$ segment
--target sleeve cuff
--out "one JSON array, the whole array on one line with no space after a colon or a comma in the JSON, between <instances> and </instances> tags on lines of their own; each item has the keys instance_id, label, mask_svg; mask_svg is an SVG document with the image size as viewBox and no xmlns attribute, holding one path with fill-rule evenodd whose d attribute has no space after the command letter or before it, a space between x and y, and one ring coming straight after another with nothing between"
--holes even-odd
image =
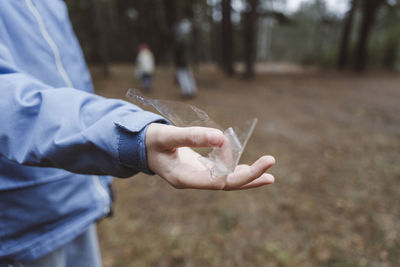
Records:
<instances>
[{"instance_id":1,"label":"sleeve cuff","mask_svg":"<svg viewBox=\"0 0 400 267\"><path fill-rule=\"evenodd\" d=\"M146 146L146 132L149 125L154 122L159 123L170 124L168 121L157 115L158 116L153 118L154 120L149 122L142 127L139 131L137 129L133 130L126 127L122 127L119 125L118 130L120 135L119 142L119 157L121 164L134 170L137 172L142 172L153 175L155 174L149 168L147 163Z\"/></svg>"},{"instance_id":2,"label":"sleeve cuff","mask_svg":"<svg viewBox=\"0 0 400 267\"><path fill-rule=\"evenodd\" d=\"M145 142L145 138L148 125L140 131L135 133L127 131L123 129L120 129L119 152L120 162L124 165L135 170L135 171L142 172L149 174L154 174L148 167L147 163L147 159Z\"/></svg>"}]
</instances>

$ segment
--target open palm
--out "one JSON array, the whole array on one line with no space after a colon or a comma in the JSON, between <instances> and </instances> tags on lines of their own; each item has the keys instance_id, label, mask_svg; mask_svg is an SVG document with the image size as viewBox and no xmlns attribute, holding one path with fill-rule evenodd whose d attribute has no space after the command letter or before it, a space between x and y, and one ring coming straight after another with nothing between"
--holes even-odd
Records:
<instances>
[{"instance_id":1,"label":"open palm","mask_svg":"<svg viewBox=\"0 0 400 267\"><path fill-rule=\"evenodd\" d=\"M248 165L238 165L233 173L223 177L215 178L211 176L211 171L207 168L199 161L200 155L189 147L221 147L226 140L222 132L216 129L201 127L186 127L184 128L154 123L148 127L146 134L146 144L148 164L150 169L163 178L169 183L176 188L214 189L215 190L233 190L253 188L273 183L275 178L271 175L264 172L275 164L275 159L271 156L263 156L250 166Z\"/></svg>"}]
</instances>

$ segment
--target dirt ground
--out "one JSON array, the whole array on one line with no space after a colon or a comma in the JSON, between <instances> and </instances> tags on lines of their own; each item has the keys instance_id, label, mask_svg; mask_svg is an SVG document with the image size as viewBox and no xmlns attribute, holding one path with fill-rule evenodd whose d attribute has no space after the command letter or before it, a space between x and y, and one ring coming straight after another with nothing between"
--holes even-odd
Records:
<instances>
[{"instance_id":1,"label":"dirt ground","mask_svg":"<svg viewBox=\"0 0 400 267\"><path fill-rule=\"evenodd\" d=\"M278 163L269 171L277 178L274 185L241 192L198 191L173 189L159 177L140 174L132 178L115 180L116 199L114 217L100 221L98 228L103 259L105 267L118 266L291 266L400 266L400 75L393 73L370 73L366 75L311 71L281 71L260 73L254 81L248 82L237 77L228 79L209 65L195 69L199 90L198 97L192 100L182 100L174 83L171 69L163 68L156 72L154 92L150 96L155 98L185 101L207 111L214 120L227 127L255 116L260 120L241 160L248 164L264 154L274 155ZM108 97L123 98L127 89L138 86L138 82L133 76L133 65L113 65L111 78L103 78L96 67L92 68L97 93Z\"/></svg>"}]
</instances>

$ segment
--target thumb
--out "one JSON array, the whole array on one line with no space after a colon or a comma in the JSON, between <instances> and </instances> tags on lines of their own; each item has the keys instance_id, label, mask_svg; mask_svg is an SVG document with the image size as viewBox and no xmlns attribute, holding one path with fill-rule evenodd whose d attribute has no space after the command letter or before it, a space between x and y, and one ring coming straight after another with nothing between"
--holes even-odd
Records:
<instances>
[{"instance_id":1,"label":"thumb","mask_svg":"<svg viewBox=\"0 0 400 267\"><path fill-rule=\"evenodd\" d=\"M163 148L167 149L171 149L181 147L219 147L223 145L225 140L225 137L221 131L217 129L212 128L200 127L177 127L169 125L164 125L159 124L154 128L150 124L148 131L158 127L156 137L155 144Z\"/></svg>"}]
</instances>

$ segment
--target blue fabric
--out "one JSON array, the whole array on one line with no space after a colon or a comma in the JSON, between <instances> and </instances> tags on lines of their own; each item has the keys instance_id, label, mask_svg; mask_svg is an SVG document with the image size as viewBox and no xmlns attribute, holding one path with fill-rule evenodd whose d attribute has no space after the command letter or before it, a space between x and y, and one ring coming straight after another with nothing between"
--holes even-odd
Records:
<instances>
[{"instance_id":1,"label":"blue fabric","mask_svg":"<svg viewBox=\"0 0 400 267\"><path fill-rule=\"evenodd\" d=\"M111 181L110 175L121 177L128 177L140 171L151 173L147 166L145 144L145 127L152 122L166 122L162 117L142 110L136 106L122 100L108 99L93 94L93 86L80 48L69 21L66 6L62 0L2 0L0 4L0 197L0 261L11 260L31 260L36 259L54 250L82 233L88 226L108 212L110 203L107 186Z\"/></svg>"},{"instance_id":2,"label":"blue fabric","mask_svg":"<svg viewBox=\"0 0 400 267\"><path fill-rule=\"evenodd\" d=\"M76 267L102 267L101 261L100 252L97 239L96 227L93 223L85 232L70 242L60 248L37 260L25 262L15 262L9 263L9 267L67 267L71 266Z\"/></svg>"},{"instance_id":3,"label":"blue fabric","mask_svg":"<svg viewBox=\"0 0 400 267\"><path fill-rule=\"evenodd\" d=\"M139 151L139 153L129 153L132 149L130 144L133 138L136 138L138 143L140 147L145 147L145 137L147 126L145 128L133 137L131 132L125 130L121 131L119 148L120 150L120 158L121 162L128 166L131 163L140 164L138 165L147 166L147 157L145 149ZM150 174L155 174L150 170L141 170L145 173Z\"/></svg>"}]
</instances>

